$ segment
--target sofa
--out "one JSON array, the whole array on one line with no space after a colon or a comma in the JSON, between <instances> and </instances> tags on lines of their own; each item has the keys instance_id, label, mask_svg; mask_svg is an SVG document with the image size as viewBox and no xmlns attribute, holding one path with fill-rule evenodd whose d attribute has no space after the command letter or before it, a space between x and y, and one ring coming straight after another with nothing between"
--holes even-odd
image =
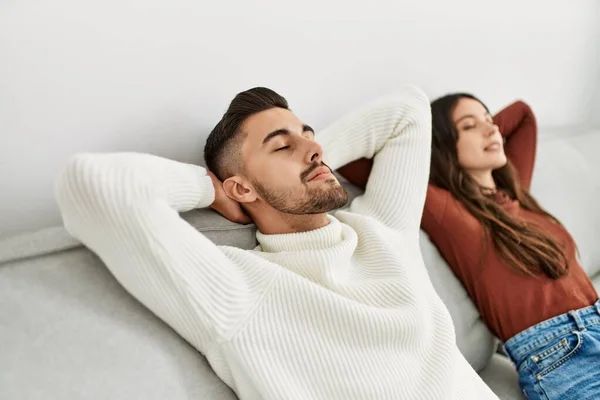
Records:
<instances>
[{"instance_id":1,"label":"sofa","mask_svg":"<svg viewBox=\"0 0 600 400\"><path fill-rule=\"evenodd\" d=\"M198 399L233 400L237 397L212 371L204 357L123 290L97 257L59 226L0 240L0 399ZM560 219L573 235L578 245L581 261L597 289L600 285L600 192L600 157L596 154L600 144L600 129L575 128L541 131L532 191L544 207ZM423 231L420 245L430 278L453 318L459 348L471 365L502 400L523 399L514 367L502 353L499 344L482 322L477 310L462 287ZM255 226L233 224L210 210L194 210L182 215L189 223L216 243L249 249L255 246ZM359 189L345 182L351 197L361 194Z\"/></svg>"}]
</instances>

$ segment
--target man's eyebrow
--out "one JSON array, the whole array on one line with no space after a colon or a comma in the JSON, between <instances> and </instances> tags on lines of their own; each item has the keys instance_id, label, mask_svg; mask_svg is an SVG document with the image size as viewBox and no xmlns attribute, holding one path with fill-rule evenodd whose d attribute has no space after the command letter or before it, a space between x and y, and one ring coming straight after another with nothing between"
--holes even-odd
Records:
<instances>
[{"instance_id":1,"label":"man's eyebrow","mask_svg":"<svg viewBox=\"0 0 600 400\"><path fill-rule=\"evenodd\" d=\"M263 145L267 144L270 140L277 136L284 135L289 135L291 134L289 130L287 129L278 129L268 134L264 139L262 143Z\"/></svg>"},{"instance_id":2,"label":"man's eyebrow","mask_svg":"<svg viewBox=\"0 0 600 400\"><path fill-rule=\"evenodd\" d=\"M262 144L264 145L268 143L269 141L275 137L282 135L289 135L292 133L287 129L283 128L274 131L268 134L263 140ZM311 132L314 136L314 129L309 126L305 124L303 126L303 133L306 132Z\"/></svg>"}]
</instances>

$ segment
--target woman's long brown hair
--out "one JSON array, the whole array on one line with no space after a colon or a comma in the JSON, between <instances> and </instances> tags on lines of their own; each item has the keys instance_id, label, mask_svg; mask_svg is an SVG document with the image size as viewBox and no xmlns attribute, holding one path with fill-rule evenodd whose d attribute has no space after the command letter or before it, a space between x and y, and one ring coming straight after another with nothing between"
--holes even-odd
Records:
<instances>
[{"instance_id":1,"label":"woman's long brown hair","mask_svg":"<svg viewBox=\"0 0 600 400\"><path fill-rule=\"evenodd\" d=\"M433 130L430 178L430 183L450 191L483 226L486 239L490 234L495 249L502 259L510 266L516 270L531 276L542 273L553 279L557 279L569 272L567 259L561 247L554 238L540 229L521 222L513 218L496 201L485 194L485 190L459 166L457 152L458 132L452 121L451 114L458 101L462 98L470 98L478 101L487 109L481 101L472 95L465 93L455 93L440 98L431 103ZM502 190L510 197L519 201L522 208L543 215L560 225L558 220L543 209L527 190L520 185L516 171L509 161L505 166L493 171L492 174L498 190Z\"/></svg>"}]
</instances>

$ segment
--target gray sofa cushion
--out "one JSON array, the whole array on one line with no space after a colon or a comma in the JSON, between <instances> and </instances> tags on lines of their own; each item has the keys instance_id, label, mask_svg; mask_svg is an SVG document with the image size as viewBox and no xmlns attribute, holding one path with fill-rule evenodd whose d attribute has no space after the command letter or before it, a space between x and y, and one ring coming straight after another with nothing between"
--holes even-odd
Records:
<instances>
[{"instance_id":1,"label":"gray sofa cushion","mask_svg":"<svg viewBox=\"0 0 600 400\"><path fill-rule=\"evenodd\" d=\"M236 396L213 372L206 359L139 303L126 293L97 257L84 247L0 265L0 399L111 399L118 400L141 399L191 399L236 400Z\"/></svg>"},{"instance_id":2,"label":"gray sofa cushion","mask_svg":"<svg viewBox=\"0 0 600 400\"><path fill-rule=\"evenodd\" d=\"M480 375L487 384L501 400L524 400L525 398L518 383L518 376L515 368L508 358L498 354L495 354L490 360L488 364L480 373Z\"/></svg>"},{"instance_id":3,"label":"gray sofa cushion","mask_svg":"<svg viewBox=\"0 0 600 400\"><path fill-rule=\"evenodd\" d=\"M254 224L244 225L233 223L210 209L197 209L181 214L182 218L212 241L218 245L227 246L231 246L249 250L255 248L257 244L256 235L256 228Z\"/></svg>"}]
</instances>

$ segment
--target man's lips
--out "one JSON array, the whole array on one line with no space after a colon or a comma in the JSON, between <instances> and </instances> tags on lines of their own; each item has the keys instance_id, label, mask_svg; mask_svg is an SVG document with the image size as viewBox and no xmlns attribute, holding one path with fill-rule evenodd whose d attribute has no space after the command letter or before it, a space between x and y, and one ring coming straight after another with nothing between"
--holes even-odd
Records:
<instances>
[{"instance_id":1,"label":"man's lips","mask_svg":"<svg viewBox=\"0 0 600 400\"><path fill-rule=\"evenodd\" d=\"M315 180L322 179L328 177L331 173L329 169L329 168L323 166L318 168L311 174L311 175L308 180L309 182Z\"/></svg>"}]
</instances>

